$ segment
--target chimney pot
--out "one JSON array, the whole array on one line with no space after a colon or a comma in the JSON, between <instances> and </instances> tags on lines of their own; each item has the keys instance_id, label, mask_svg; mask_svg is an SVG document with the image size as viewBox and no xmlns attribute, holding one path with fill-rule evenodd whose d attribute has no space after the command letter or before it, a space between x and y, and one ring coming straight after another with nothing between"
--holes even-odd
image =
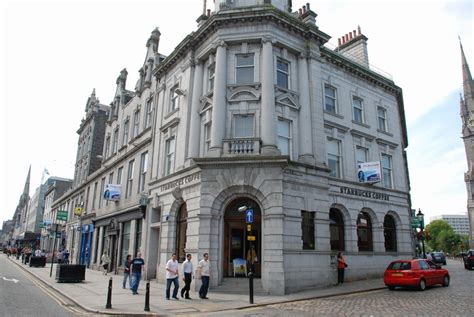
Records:
<instances>
[{"instance_id":1,"label":"chimney pot","mask_svg":"<svg viewBox=\"0 0 474 317\"><path fill-rule=\"evenodd\" d=\"M300 7L299 12L299 16L303 15L302 14L302 9Z\"/></svg>"},{"instance_id":2,"label":"chimney pot","mask_svg":"<svg viewBox=\"0 0 474 317\"><path fill-rule=\"evenodd\" d=\"M353 34L354 38L357 37L356 32L356 30L353 30Z\"/></svg>"},{"instance_id":3,"label":"chimney pot","mask_svg":"<svg viewBox=\"0 0 474 317\"><path fill-rule=\"evenodd\" d=\"M348 42L349 41L349 37L347 33L345 36L346 42Z\"/></svg>"},{"instance_id":4,"label":"chimney pot","mask_svg":"<svg viewBox=\"0 0 474 317\"><path fill-rule=\"evenodd\" d=\"M353 39L353 35L351 31L349 34L350 41L351 40Z\"/></svg>"},{"instance_id":5,"label":"chimney pot","mask_svg":"<svg viewBox=\"0 0 474 317\"><path fill-rule=\"evenodd\" d=\"M359 25L358 28L358 35L361 35L361 29Z\"/></svg>"},{"instance_id":6,"label":"chimney pot","mask_svg":"<svg viewBox=\"0 0 474 317\"><path fill-rule=\"evenodd\" d=\"M211 10L209 9L207 9L207 15L209 18L211 14Z\"/></svg>"},{"instance_id":7,"label":"chimney pot","mask_svg":"<svg viewBox=\"0 0 474 317\"><path fill-rule=\"evenodd\" d=\"M309 11L310 9L310 3L306 3L307 10Z\"/></svg>"},{"instance_id":8,"label":"chimney pot","mask_svg":"<svg viewBox=\"0 0 474 317\"><path fill-rule=\"evenodd\" d=\"M338 46L341 46L341 38L338 38Z\"/></svg>"},{"instance_id":9,"label":"chimney pot","mask_svg":"<svg viewBox=\"0 0 474 317\"><path fill-rule=\"evenodd\" d=\"M304 4L303 7L302 6L303 9L304 14L306 11L306 6Z\"/></svg>"}]
</instances>

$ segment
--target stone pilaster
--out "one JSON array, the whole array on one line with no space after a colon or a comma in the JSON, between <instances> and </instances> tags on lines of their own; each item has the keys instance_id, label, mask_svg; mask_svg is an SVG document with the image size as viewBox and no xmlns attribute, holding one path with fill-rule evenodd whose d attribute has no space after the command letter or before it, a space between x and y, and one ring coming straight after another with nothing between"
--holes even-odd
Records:
<instances>
[{"instance_id":1,"label":"stone pilaster","mask_svg":"<svg viewBox=\"0 0 474 317\"><path fill-rule=\"evenodd\" d=\"M264 38L262 41L262 54L261 75L262 87L261 110L261 125L262 155L279 155L280 153L277 147L276 124L277 119L275 107L274 73L273 54L273 47L271 38Z\"/></svg>"},{"instance_id":2,"label":"stone pilaster","mask_svg":"<svg viewBox=\"0 0 474 317\"><path fill-rule=\"evenodd\" d=\"M308 70L308 63L305 54L301 54L298 63L298 75L300 99L299 124L299 139L300 151L299 160L304 163L311 164L315 163L312 147L312 121L310 105L310 94Z\"/></svg>"},{"instance_id":3,"label":"stone pilaster","mask_svg":"<svg viewBox=\"0 0 474 317\"><path fill-rule=\"evenodd\" d=\"M211 132L211 143L208 155L214 157L219 157L222 153L223 144L222 144L225 133L226 111L226 99L227 79L226 81L227 73L227 47L224 41L218 43L216 51L215 80L213 95L212 121Z\"/></svg>"},{"instance_id":4,"label":"stone pilaster","mask_svg":"<svg viewBox=\"0 0 474 317\"><path fill-rule=\"evenodd\" d=\"M193 85L192 100L190 119L189 143L188 148L188 158L199 157L200 135L200 117L199 113L200 103L200 98L202 94L203 80L203 64L198 61L195 66Z\"/></svg>"}]
</instances>

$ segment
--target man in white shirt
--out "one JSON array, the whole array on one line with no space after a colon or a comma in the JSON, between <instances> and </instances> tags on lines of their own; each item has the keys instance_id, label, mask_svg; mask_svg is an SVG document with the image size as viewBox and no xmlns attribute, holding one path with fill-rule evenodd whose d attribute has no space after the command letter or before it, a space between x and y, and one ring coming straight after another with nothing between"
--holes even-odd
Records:
<instances>
[{"instance_id":1,"label":"man in white shirt","mask_svg":"<svg viewBox=\"0 0 474 317\"><path fill-rule=\"evenodd\" d=\"M197 269L198 272L201 277L202 283L199 293L200 298L203 299L208 299L207 294L209 286L210 272L210 266L208 258L208 253L204 253L203 258L199 263Z\"/></svg>"},{"instance_id":2,"label":"man in white shirt","mask_svg":"<svg viewBox=\"0 0 474 317\"><path fill-rule=\"evenodd\" d=\"M183 273L183 278L185 283L185 287L181 289L181 297L183 298L185 294L185 299L191 299L189 295L190 287L192 280L193 265L191 261L192 257L191 254L187 254L186 259L183 263L182 267Z\"/></svg>"},{"instance_id":3,"label":"man in white shirt","mask_svg":"<svg viewBox=\"0 0 474 317\"><path fill-rule=\"evenodd\" d=\"M171 283L173 283L174 284L173 295L172 297L177 300L179 300L177 297L178 290L179 286L179 282L178 277L179 276L178 267L177 257L175 253L173 253L171 259L167 261L166 268L166 277L167 281L166 292L166 299L169 300L170 298L170 293Z\"/></svg>"}]
</instances>

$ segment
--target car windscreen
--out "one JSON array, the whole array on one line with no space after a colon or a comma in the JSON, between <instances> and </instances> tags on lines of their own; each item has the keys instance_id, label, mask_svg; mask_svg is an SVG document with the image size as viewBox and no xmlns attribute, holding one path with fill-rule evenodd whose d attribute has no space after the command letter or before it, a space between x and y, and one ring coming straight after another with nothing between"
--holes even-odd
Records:
<instances>
[{"instance_id":1,"label":"car windscreen","mask_svg":"<svg viewBox=\"0 0 474 317\"><path fill-rule=\"evenodd\" d=\"M391 262L387 269L390 270L410 270L411 268L411 263L409 262Z\"/></svg>"}]
</instances>

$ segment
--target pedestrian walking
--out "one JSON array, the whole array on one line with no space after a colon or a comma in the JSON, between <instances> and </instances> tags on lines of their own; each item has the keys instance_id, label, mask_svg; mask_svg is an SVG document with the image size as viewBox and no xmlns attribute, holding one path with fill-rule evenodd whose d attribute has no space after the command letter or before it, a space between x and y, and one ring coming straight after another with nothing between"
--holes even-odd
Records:
<instances>
[{"instance_id":1,"label":"pedestrian walking","mask_svg":"<svg viewBox=\"0 0 474 317\"><path fill-rule=\"evenodd\" d=\"M101 258L101 262L103 269L103 275L107 275L110 261L109 255L108 257L107 252L104 252Z\"/></svg>"},{"instance_id":2,"label":"pedestrian walking","mask_svg":"<svg viewBox=\"0 0 474 317\"><path fill-rule=\"evenodd\" d=\"M132 294L137 295L138 293L138 289L142 273L143 272L145 263L143 259L142 260L141 252L138 252L136 258L134 258L131 262L132 285L131 288Z\"/></svg>"},{"instance_id":3,"label":"pedestrian walking","mask_svg":"<svg viewBox=\"0 0 474 317\"><path fill-rule=\"evenodd\" d=\"M338 281L337 285L342 285L344 282L344 272L346 267L348 266L345 261L342 255L342 252L338 252L337 257L337 263L338 277Z\"/></svg>"},{"instance_id":4,"label":"pedestrian walking","mask_svg":"<svg viewBox=\"0 0 474 317\"><path fill-rule=\"evenodd\" d=\"M179 277L177 257L175 253L173 253L171 259L167 261L166 268L166 277L167 281L166 290L166 299L169 300L170 298L170 291L171 285L173 282L174 286L172 298L178 300L177 296L179 285Z\"/></svg>"},{"instance_id":5,"label":"pedestrian walking","mask_svg":"<svg viewBox=\"0 0 474 317\"><path fill-rule=\"evenodd\" d=\"M208 253L204 253L203 258L198 264L197 268L197 272L196 276L200 276L202 282L201 287L199 291L199 297L202 299L209 299L207 296L208 291L209 287L210 271L210 267Z\"/></svg>"},{"instance_id":6,"label":"pedestrian walking","mask_svg":"<svg viewBox=\"0 0 474 317\"><path fill-rule=\"evenodd\" d=\"M186 286L181 289L181 296L183 299L184 295L186 299L192 299L189 295L190 287L192 280L193 269L193 265L191 261L192 257L191 254L187 254L186 259L183 263L182 267L183 273L183 280Z\"/></svg>"},{"instance_id":7,"label":"pedestrian walking","mask_svg":"<svg viewBox=\"0 0 474 317\"><path fill-rule=\"evenodd\" d=\"M64 264L69 264L69 255L70 255L68 250L66 248L63 253L63 260Z\"/></svg>"},{"instance_id":8,"label":"pedestrian walking","mask_svg":"<svg viewBox=\"0 0 474 317\"><path fill-rule=\"evenodd\" d=\"M131 290L132 287L132 279L130 276L130 270L132 259L131 261L131 256L129 253L124 261L124 274L123 285L123 289L126 289L126 283L128 278L129 282L129 286Z\"/></svg>"}]
</instances>

